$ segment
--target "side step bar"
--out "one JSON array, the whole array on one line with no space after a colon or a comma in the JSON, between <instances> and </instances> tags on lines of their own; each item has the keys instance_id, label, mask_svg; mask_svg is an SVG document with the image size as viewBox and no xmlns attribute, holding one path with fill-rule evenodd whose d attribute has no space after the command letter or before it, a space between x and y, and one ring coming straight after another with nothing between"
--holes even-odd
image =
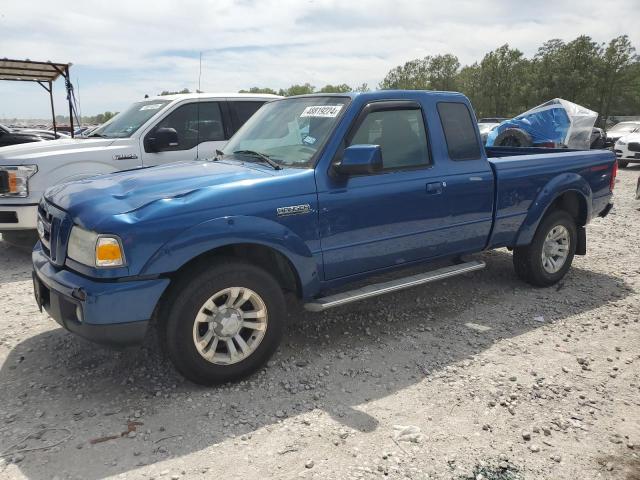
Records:
<instances>
[{"instance_id":1,"label":"side step bar","mask_svg":"<svg viewBox=\"0 0 640 480\"><path fill-rule=\"evenodd\" d=\"M410 276L386 282L379 283L317 299L304 305L306 310L314 312L318 312L353 302L404 289L436 281L482 269L486 266L485 262L476 260L466 262L441 268L428 272Z\"/></svg>"}]
</instances>

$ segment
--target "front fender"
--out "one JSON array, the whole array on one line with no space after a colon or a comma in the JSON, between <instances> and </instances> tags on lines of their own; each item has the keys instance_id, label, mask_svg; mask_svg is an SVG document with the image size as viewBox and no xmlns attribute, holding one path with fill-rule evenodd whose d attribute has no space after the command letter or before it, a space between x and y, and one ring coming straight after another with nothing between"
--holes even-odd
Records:
<instances>
[{"instance_id":1,"label":"front fender","mask_svg":"<svg viewBox=\"0 0 640 480\"><path fill-rule=\"evenodd\" d=\"M575 173L564 173L553 178L544 186L530 206L527 216L521 226L517 235L516 244L518 246L527 245L531 243L534 235L540 222L553 202L561 195L569 191L573 191L579 194L585 202L587 210L586 220L591 219L591 213L593 194L591 188L587 181L581 176Z\"/></svg>"},{"instance_id":2,"label":"front fender","mask_svg":"<svg viewBox=\"0 0 640 480\"><path fill-rule=\"evenodd\" d=\"M156 275L169 272L175 272L195 257L217 248L237 244L255 244L272 248L286 257L292 264L299 278L304 299L314 294L319 290L320 281L316 261L306 244L299 236L283 225L265 218L248 216L229 216L206 221L188 229L166 243L156 251L141 270L140 275Z\"/></svg>"}]
</instances>

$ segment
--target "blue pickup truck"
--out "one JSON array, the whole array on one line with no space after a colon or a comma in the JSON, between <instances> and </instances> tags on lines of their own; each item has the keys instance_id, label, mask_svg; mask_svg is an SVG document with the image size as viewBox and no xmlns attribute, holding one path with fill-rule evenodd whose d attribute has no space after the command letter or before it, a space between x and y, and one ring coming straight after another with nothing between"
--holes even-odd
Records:
<instances>
[{"instance_id":1,"label":"blue pickup truck","mask_svg":"<svg viewBox=\"0 0 640 480\"><path fill-rule=\"evenodd\" d=\"M566 275L574 256L586 254L585 226L594 217L610 212L617 165L612 151L579 151L533 148L483 148L472 108L466 97L458 93L414 91L384 91L356 94L298 96L271 102L262 107L213 158L122 172L69 183L49 188L39 206L39 241L33 252L35 299L63 327L93 341L112 344L141 343L150 325L158 328L166 350L179 371L194 382L210 384L237 379L258 369L275 351L286 327L285 293L296 295L309 311L317 311L482 268L484 263L467 255L501 247L512 249L517 276L535 286L550 286ZM413 265L411 276L397 273L393 279L374 284L371 278L380 273ZM418 263L432 264L416 275Z\"/></svg>"}]
</instances>

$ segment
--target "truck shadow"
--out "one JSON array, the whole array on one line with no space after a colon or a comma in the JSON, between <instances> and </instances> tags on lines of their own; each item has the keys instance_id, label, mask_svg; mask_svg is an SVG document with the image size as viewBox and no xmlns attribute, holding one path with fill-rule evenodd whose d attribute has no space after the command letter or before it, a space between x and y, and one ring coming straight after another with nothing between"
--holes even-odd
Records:
<instances>
[{"instance_id":1,"label":"truck shadow","mask_svg":"<svg viewBox=\"0 0 640 480\"><path fill-rule=\"evenodd\" d=\"M320 314L293 311L293 323L279 351L267 368L245 381L215 388L199 387L183 380L155 349L145 347L116 352L91 345L59 329L33 336L14 347L0 370L0 413L6 423L0 448L5 449L31 432L41 432L44 427L69 428L72 438L56 448L26 454L17 466L27 478L45 479L62 470L71 477L96 478L115 475L170 458L188 455L211 445L274 427L277 423L315 409L328 413L337 423L336 429L371 431L378 427L378 420L365 412L367 404L440 374L445 368L472 358L498 342L595 309L629 295L632 291L621 279L577 267L555 288L535 289L515 279L509 253L499 251L484 254L488 269L449 280L416 288ZM141 422L134 438L122 437L91 445L90 440L126 432L128 419ZM25 441L24 448L61 438L50 431L37 440ZM278 450L295 446L270 445L271 449Z\"/></svg>"},{"instance_id":2,"label":"truck shadow","mask_svg":"<svg viewBox=\"0 0 640 480\"><path fill-rule=\"evenodd\" d=\"M0 270L0 285L8 283L23 281L31 278L32 267L31 264L31 251L34 246L28 244L23 246L15 245L9 243L3 240L0 235L0 264L2 267Z\"/></svg>"}]
</instances>

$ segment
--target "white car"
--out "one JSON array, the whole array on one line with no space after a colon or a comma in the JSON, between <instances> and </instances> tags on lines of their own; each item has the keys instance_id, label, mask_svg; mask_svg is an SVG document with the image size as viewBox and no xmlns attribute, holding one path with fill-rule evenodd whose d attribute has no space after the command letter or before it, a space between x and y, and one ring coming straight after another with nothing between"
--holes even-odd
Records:
<instances>
[{"instance_id":1,"label":"white car","mask_svg":"<svg viewBox=\"0 0 640 480\"><path fill-rule=\"evenodd\" d=\"M37 206L43 193L48 187L64 182L117 171L153 166L173 162L213 157L217 149L221 149L234 132L266 102L281 97L264 94L234 94L180 94L149 98L134 104L86 136L10 146L0 148L0 231L6 239L21 230L32 230L36 228Z\"/></svg>"},{"instance_id":2,"label":"white car","mask_svg":"<svg viewBox=\"0 0 640 480\"><path fill-rule=\"evenodd\" d=\"M640 163L640 132L636 132L622 137L615 143L614 149L619 167L624 168L630 163Z\"/></svg>"}]
</instances>

